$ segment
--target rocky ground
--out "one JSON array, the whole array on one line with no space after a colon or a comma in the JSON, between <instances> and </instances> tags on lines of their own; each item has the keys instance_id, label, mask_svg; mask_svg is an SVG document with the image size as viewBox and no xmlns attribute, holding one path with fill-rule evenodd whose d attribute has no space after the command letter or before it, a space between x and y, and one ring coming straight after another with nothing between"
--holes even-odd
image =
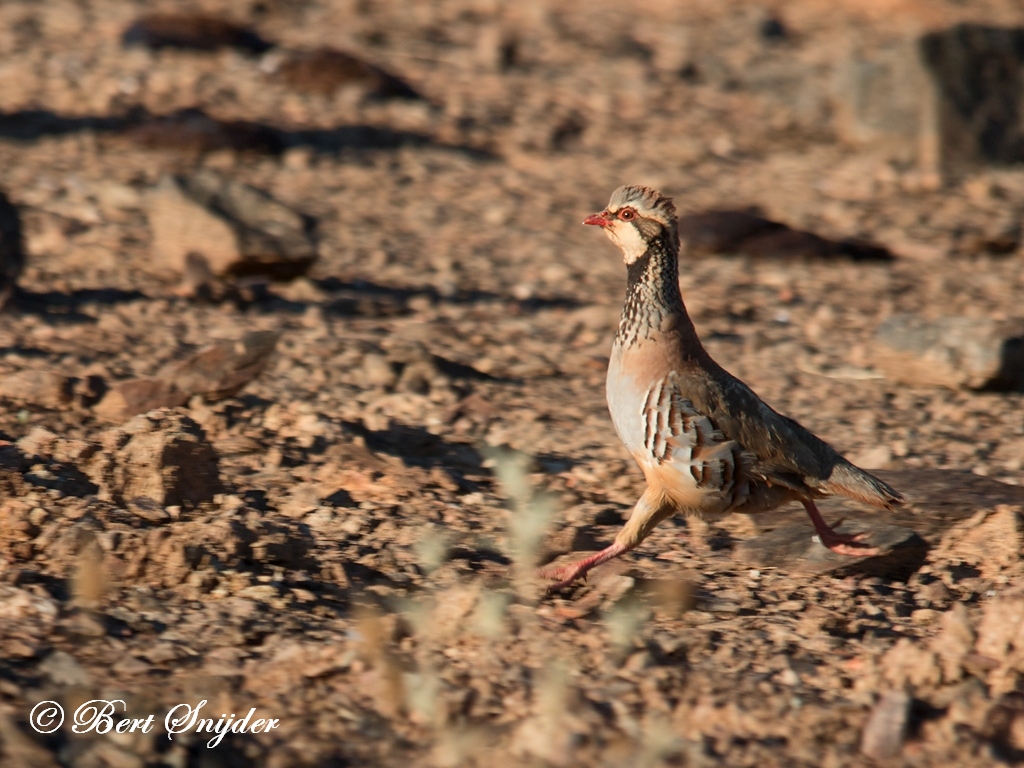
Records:
<instances>
[{"instance_id":1,"label":"rocky ground","mask_svg":"<svg viewBox=\"0 0 1024 768\"><path fill-rule=\"evenodd\" d=\"M19 285L0 318L0 751L7 766L679 765L700 766L998 765L1024 761L1023 395L980 379L927 380L940 362L962 371L984 354L954 350L910 375L883 350L894 318L954 316L997 325L1022 316L1024 171L1010 164L951 170L859 133L849 63L954 23L1024 24L1010 0L975 2L620 3L317 1L189 4L254 30L213 51L162 48L146 30L120 37L152 3L11 0L0 5L0 185L20 219L25 257L0 249ZM711 354L765 398L904 491L911 505L895 516L828 501L822 511L885 542L883 556L856 560L824 558L801 509L709 525L681 519L665 523L634 553L595 572L589 583L549 598L530 577L532 565L608 544L643 488L643 478L615 437L604 405L604 372L626 280L618 252L580 221L622 183L649 183L674 196L682 212L757 206L764 216L838 243L850 238L888 248L892 261L859 261L841 249L683 254L682 293ZM255 709L281 723L269 733L230 735L213 748L195 732L165 738L163 713L205 699L212 717ZM128 717L157 716L151 733L73 733L73 712L90 699L124 699ZM69 720L48 736L32 730L29 712L44 699L63 705ZM346 50L368 64L303 56L320 45ZM0 246L16 241L10 214L0 211Z\"/></svg>"}]
</instances>

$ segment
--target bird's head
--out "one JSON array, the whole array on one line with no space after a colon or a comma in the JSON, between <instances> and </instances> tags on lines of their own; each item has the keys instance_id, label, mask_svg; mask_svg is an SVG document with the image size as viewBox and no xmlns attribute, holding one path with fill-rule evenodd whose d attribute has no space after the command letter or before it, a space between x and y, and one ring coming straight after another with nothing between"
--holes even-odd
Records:
<instances>
[{"instance_id":1,"label":"bird's head","mask_svg":"<svg viewBox=\"0 0 1024 768\"><path fill-rule=\"evenodd\" d=\"M636 186L623 186L615 190L605 210L588 216L583 223L602 227L609 238L622 250L625 263L630 265L647 252L652 242L667 237L671 243L678 243L676 210L671 199L648 187Z\"/></svg>"}]
</instances>

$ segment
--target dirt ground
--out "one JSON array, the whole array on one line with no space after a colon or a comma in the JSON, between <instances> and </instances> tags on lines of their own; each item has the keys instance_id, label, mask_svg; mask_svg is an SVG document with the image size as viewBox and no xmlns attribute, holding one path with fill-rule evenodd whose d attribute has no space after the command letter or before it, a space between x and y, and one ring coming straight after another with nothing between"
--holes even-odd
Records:
<instances>
[{"instance_id":1,"label":"dirt ground","mask_svg":"<svg viewBox=\"0 0 1024 768\"><path fill-rule=\"evenodd\" d=\"M21 213L28 256L19 296L0 317L0 378L39 370L42 384L0 399L0 755L8 766L705 766L1006 765L1024 762L1024 469L1024 395L895 385L871 366L875 329L898 311L1001 319L1024 315L1024 254L980 252L969 244L1004 231L1024 207L1024 169L991 166L936 184L912 162L839 141L833 81L841 57L964 20L1024 25L1015 1L890 0L768 3L323 0L188 3L251 26L280 47L263 54L122 48L120 33L151 4L95 0L0 3L0 186ZM779 530L807 523L800 509L709 524L667 521L634 553L595 572L588 583L547 599L530 575L533 564L607 545L644 488L642 476L614 435L604 402L604 373L626 281L619 253L581 220L623 183L656 185L684 211L758 205L767 216L829 237L870 239L897 254L891 263L682 254L682 295L711 354L765 399L904 491L912 504L896 518L835 501L821 508L867 528L896 524L904 544L880 558L838 564L777 553ZM152 194L164 177L204 169L253 185L316 222L318 261L292 282L244 282L222 301L183 296L180 274L153 260ZM156 371L206 344L260 330L282 332L269 367L237 395L111 423L93 409L101 390ZM356 88L312 94L270 75L280 50L327 45L355 52L407 81L423 100L369 98ZM196 107L216 119L269 127L285 138L276 149L155 145L98 123L140 107L153 116ZM280 724L268 733L230 734L214 747L193 731L166 738L164 713L205 700L211 717L254 709ZM156 720L149 733L74 733L74 711L91 700L124 700L117 714ZM34 731L30 713L40 701L60 703L68 720L48 736ZM71 390L47 390L55 373Z\"/></svg>"}]
</instances>

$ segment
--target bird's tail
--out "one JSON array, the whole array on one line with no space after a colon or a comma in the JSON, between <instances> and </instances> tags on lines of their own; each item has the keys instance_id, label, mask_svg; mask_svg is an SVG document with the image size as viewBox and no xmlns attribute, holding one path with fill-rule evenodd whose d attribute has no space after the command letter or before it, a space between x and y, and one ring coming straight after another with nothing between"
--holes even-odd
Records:
<instances>
[{"instance_id":1,"label":"bird's tail","mask_svg":"<svg viewBox=\"0 0 1024 768\"><path fill-rule=\"evenodd\" d=\"M867 472L844 460L835 466L824 486L828 491L846 496L882 508L893 510L905 502L904 496L886 483Z\"/></svg>"}]
</instances>

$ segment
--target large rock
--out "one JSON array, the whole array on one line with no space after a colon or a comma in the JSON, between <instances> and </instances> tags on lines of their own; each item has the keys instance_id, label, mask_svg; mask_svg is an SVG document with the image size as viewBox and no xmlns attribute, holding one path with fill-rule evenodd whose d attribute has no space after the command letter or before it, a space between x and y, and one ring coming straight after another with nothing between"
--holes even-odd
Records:
<instances>
[{"instance_id":1,"label":"large rock","mask_svg":"<svg viewBox=\"0 0 1024 768\"><path fill-rule=\"evenodd\" d=\"M263 191L205 169L189 177L165 178L150 196L149 215L153 236L153 252L161 265L180 273L185 273L189 253L201 256L216 275L263 274L274 278L289 279L304 273L317 257L312 220L278 202Z\"/></svg>"},{"instance_id":2,"label":"large rock","mask_svg":"<svg viewBox=\"0 0 1024 768\"><path fill-rule=\"evenodd\" d=\"M898 314L886 320L877 331L871 355L872 363L888 377L894 381L911 385L929 385L1003 391L1024 390L1024 319L1005 321L959 317L943 317L930 321L916 314Z\"/></svg>"},{"instance_id":3,"label":"large rock","mask_svg":"<svg viewBox=\"0 0 1024 768\"><path fill-rule=\"evenodd\" d=\"M184 405L193 396L198 395L208 400L217 400L233 395L261 373L275 348L281 333L270 331L252 331L237 340L227 340L214 343L183 359L166 365L153 377L134 379L120 382L111 387L94 409L95 415L107 421L120 422L134 415L161 408L170 408Z\"/></svg>"},{"instance_id":4,"label":"large rock","mask_svg":"<svg viewBox=\"0 0 1024 768\"><path fill-rule=\"evenodd\" d=\"M289 279L305 272L317 257L316 242L312 236L313 220L276 201L267 192L222 176L209 169L181 179L182 189L193 199L225 218L235 231L242 259L228 270L233 274L259 273L283 279Z\"/></svg>"},{"instance_id":5,"label":"large rock","mask_svg":"<svg viewBox=\"0 0 1024 768\"><path fill-rule=\"evenodd\" d=\"M932 126L927 124L934 115L932 82L924 66L918 47L914 41L905 41L867 56L856 54L839 63L833 85L835 100L835 127L841 138L850 143L880 147L905 160L924 160L933 163L934 157L921 157L935 151L929 144Z\"/></svg>"},{"instance_id":6,"label":"large rock","mask_svg":"<svg viewBox=\"0 0 1024 768\"><path fill-rule=\"evenodd\" d=\"M937 124L937 147L943 166L954 167L975 162L1014 163L1024 160L1024 27L1004 28L962 23L950 29L926 34L919 43L924 62L937 92L935 120Z\"/></svg>"},{"instance_id":7,"label":"large rock","mask_svg":"<svg viewBox=\"0 0 1024 768\"><path fill-rule=\"evenodd\" d=\"M954 173L972 165L991 163L1015 163L1024 160L1024 29L962 24L933 32L866 55L857 53L838 66L833 89L836 105L836 127L841 137L853 143L874 145L904 159L916 159L924 172Z\"/></svg>"},{"instance_id":8,"label":"large rock","mask_svg":"<svg viewBox=\"0 0 1024 768\"><path fill-rule=\"evenodd\" d=\"M176 181L166 176L148 196L148 216L153 239L152 254L157 266L174 272L184 272L186 258L191 253L200 254L216 273L225 273L242 258L234 231L226 220L185 195Z\"/></svg>"},{"instance_id":9,"label":"large rock","mask_svg":"<svg viewBox=\"0 0 1024 768\"><path fill-rule=\"evenodd\" d=\"M162 506L193 506L213 500L215 495L224 491L219 472L219 457L200 426L182 411L177 409L152 411L104 433L101 439L103 449L88 465L88 475L100 488L100 497L123 505L139 498L148 499Z\"/></svg>"}]
</instances>

